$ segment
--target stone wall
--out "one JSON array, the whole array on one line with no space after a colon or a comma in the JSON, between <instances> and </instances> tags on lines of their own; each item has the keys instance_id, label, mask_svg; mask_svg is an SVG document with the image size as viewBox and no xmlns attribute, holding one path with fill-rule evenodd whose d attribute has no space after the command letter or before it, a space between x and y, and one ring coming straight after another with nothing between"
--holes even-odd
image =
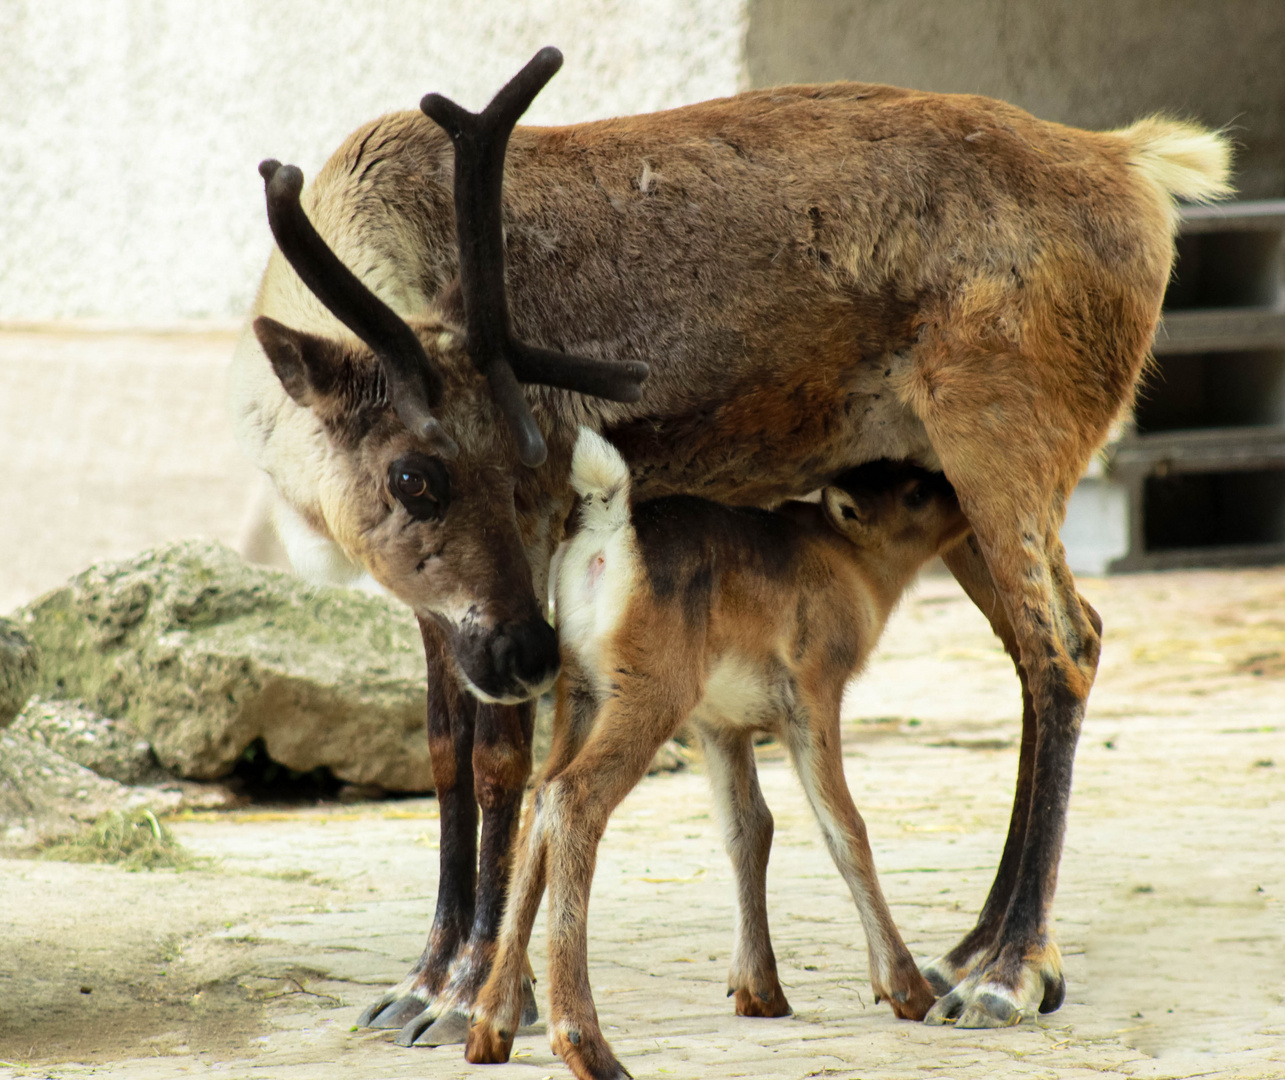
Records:
<instances>
[{"instance_id":1,"label":"stone wall","mask_svg":"<svg viewBox=\"0 0 1285 1080\"><path fill-rule=\"evenodd\" d=\"M1279 0L768 0L397 0L360 4L345 0L230 0L216 5L184 0L2 0L0 12L0 323L82 319L151 327L196 319L235 323L248 308L270 245L256 163L269 155L297 163L311 176L351 129L382 112L414 107L425 92L438 89L478 108L540 45L558 44L568 62L531 109L531 122L556 123L663 108L777 82L853 78L1006 97L1044 117L1097 128L1123 124L1148 111L1167 110L1233 128L1242 146L1239 181L1245 197L1285 195L1285 5Z\"/></svg>"},{"instance_id":2,"label":"stone wall","mask_svg":"<svg viewBox=\"0 0 1285 1080\"><path fill-rule=\"evenodd\" d=\"M1041 117L1087 128L1116 128L1154 111L1195 118L1217 128L1229 124L1240 146L1237 181L1242 199L1285 196L1285 4L1278 0L910 0L749 0L746 64L752 86L849 79L939 91L979 93L1011 101Z\"/></svg>"}]
</instances>

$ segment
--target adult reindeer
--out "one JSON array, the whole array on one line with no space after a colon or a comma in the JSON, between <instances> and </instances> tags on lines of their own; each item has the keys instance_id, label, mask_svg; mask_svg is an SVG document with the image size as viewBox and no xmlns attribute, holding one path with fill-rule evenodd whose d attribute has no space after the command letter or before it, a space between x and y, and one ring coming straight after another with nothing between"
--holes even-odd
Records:
<instances>
[{"instance_id":1,"label":"adult reindeer","mask_svg":"<svg viewBox=\"0 0 1285 1080\"><path fill-rule=\"evenodd\" d=\"M847 467L881 457L913 460L948 475L973 532L944 557L1014 659L1023 691L1022 739L1012 819L994 883L973 930L924 971L940 998L927 1019L990 1027L1061 1005L1065 983L1049 927L1078 733L1097 664L1101 622L1075 589L1058 536L1069 491L1131 396L1148 354L1173 256L1174 196L1204 199L1228 192L1226 141L1192 125L1151 118L1120 132L1091 133L1043 122L999 101L846 83L761 90L661 113L564 127L514 129L501 189L507 131L562 60L544 49L479 119L432 95L421 114L393 113L354 132L302 195L299 171L265 162L270 216L278 241L235 363L234 401L241 438L281 494L283 535L296 563L352 576L364 569L413 608L424 635L429 681L429 739L441 810L440 889L428 947L405 981L364 1013L364 1024L404 1027L398 1041L457 1039L491 961L529 757L533 698L555 675L556 644L542 617L548 567L572 503L568 463L578 424L604 433L626 454L638 499L687 491L725 502L767 504L817 488ZM521 337L581 355L581 360L520 346L509 337L504 284Z\"/></svg>"}]
</instances>

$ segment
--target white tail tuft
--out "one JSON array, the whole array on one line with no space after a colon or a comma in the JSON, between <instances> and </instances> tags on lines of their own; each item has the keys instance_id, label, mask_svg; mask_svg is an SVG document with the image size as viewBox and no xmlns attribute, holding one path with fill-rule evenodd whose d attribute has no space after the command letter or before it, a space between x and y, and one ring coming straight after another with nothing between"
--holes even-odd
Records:
<instances>
[{"instance_id":1,"label":"white tail tuft","mask_svg":"<svg viewBox=\"0 0 1285 1080\"><path fill-rule=\"evenodd\" d=\"M618 528L628 523L630 484L628 468L621 455L610 443L588 428L581 427L573 453L571 473L572 487L587 501L582 513L582 524L589 528Z\"/></svg>"},{"instance_id":2,"label":"white tail tuft","mask_svg":"<svg viewBox=\"0 0 1285 1080\"><path fill-rule=\"evenodd\" d=\"M1231 163L1231 141L1224 131L1213 131L1191 122L1152 116L1114 133L1130 146L1130 164L1164 193L1172 211L1174 198L1205 202L1227 197L1235 191L1230 181Z\"/></svg>"}]
</instances>

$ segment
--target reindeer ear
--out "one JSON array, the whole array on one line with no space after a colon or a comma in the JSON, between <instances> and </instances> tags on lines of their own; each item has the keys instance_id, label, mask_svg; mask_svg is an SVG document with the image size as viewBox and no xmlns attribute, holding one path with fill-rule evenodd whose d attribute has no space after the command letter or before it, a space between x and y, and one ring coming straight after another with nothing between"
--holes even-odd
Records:
<instances>
[{"instance_id":1,"label":"reindeer ear","mask_svg":"<svg viewBox=\"0 0 1285 1080\"><path fill-rule=\"evenodd\" d=\"M253 322L254 331L284 388L295 402L309 408L333 391L338 382L344 360L343 346L323 338L295 330L267 317L259 317Z\"/></svg>"},{"instance_id":2,"label":"reindeer ear","mask_svg":"<svg viewBox=\"0 0 1285 1080\"><path fill-rule=\"evenodd\" d=\"M831 486L824 489L822 493L822 504L825 516L830 525L842 535L854 540L864 534L871 523L870 509L850 493L842 488Z\"/></svg>"}]
</instances>

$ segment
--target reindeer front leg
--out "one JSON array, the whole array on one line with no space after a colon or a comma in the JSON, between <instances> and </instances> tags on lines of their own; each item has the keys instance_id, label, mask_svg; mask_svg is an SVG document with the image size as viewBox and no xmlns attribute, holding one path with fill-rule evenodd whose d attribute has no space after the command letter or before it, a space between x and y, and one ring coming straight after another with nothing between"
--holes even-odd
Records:
<instances>
[{"instance_id":1,"label":"reindeer front leg","mask_svg":"<svg viewBox=\"0 0 1285 1080\"><path fill-rule=\"evenodd\" d=\"M470 937L456 957L449 981L430 1008L407 1023L396 1038L399 1045L423 1044L433 1046L465 1041L473 1004L490 971L506 900L523 794L531 771L531 746L534 716L533 702L516 705L477 704L472 765L477 802L483 812L475 911ZM528 984L523 1019L526 1023L535 1022L536 1012L533 992Z\"/></svg>"},{"instance_id":2,"label":"reindeer front leg","mask_svg":"<svg viewBox=\"0 0 1285 1080\"><path fill-rule=\"evenodd\" d=\"M474 919L477 878L477 837L478 809L474 789L473 750L476 700L460 690L452 671L443 636L435 623L419 620L427 664L428 708L428 738L440 817L439 878L436 912L425 950L405 979L368 1007L358 1018L357 1025L375 1028L403 1028L428 1011L447 984L455 958L469 936Z\"/></svg>"}]
</instances>

